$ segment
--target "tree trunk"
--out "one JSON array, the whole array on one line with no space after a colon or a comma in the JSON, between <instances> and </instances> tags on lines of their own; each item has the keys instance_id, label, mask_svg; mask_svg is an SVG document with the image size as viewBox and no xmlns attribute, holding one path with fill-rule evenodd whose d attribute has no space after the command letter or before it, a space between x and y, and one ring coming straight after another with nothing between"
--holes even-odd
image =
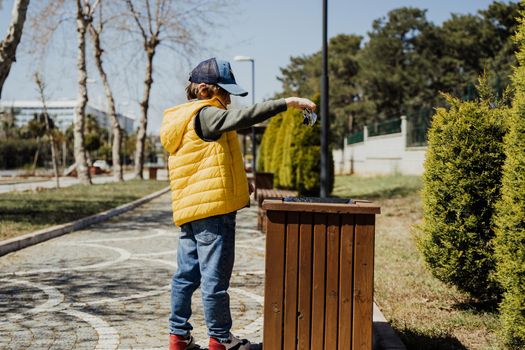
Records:
<instances>
[{"instance_id":1,"label":"tree trunk","mask_svg":"<svg viewBox=\"0 0 525 350\"><path fill-rule=\"evenodd\" d=\"M154 59L156 45L146 45L147 61L146 71L144 85L144 94L141 103L141 117L139 126L137 133L135 155L135 161L134 178L143 179L144 156L147 125L147 116L149 105L149 100L151 88L153 81L153 57Z\"/></svg>"},{"instance_id":2,"label":"tree trunk","mask_svg":"<svg viewBox=\"0 0 525 350\"><path fill-rule=\"evenodd\" d=\"M26 17L27 9L29 4L29 0L16 0L13 5L12 16L11 22L7 31L7 35L0 44L0 98L2 93L2 88L11 68L12 63L16 61L16 50L21 38Z\"/></svg>"},{"instance_id":3,"label":"tree trunk","mask_svg":"<svg viewBox=\"0 0 525 350\"><path fill-rule=\"evenodd\" d=\"M113 174L116 181L124 181L123 176L123 172L121 162L122 131L119 123L112 91L110 87L109 82L102 63L102 56L103 52L100 41L100 33L95 30L92 25L89 26L94 48L95 61L104 89L108 102L108 108L112 122L113 141L112 146Z\"/></svg>"},{"instance_id":4,"label":"tree trunk","mask_svg":"<svg viewBox=\"0 0 525 350\"><path fill-rule=\"evenodd\" d=\"M62 166L65 170L67 166L67 149L66 140L64 139L62 143Z\"/></svg>"},{"instance_id":5,"label":"tree trunk","mask_svg":"<svg viewBox=\"0 0 525 350\"><path fill-rule=\"evenodd\" d=\"M50 143L54 174L56 182L56 188L59 188L58 159L58 152L56 146L56 142L50 125L46 99L45 92L45 84L41 77L39 73L35 73L35 82L37 85L43 107L45 122L45 129Z\"/></svg>"},{"instance_id":6,"label":"tree trunk","mask_svg":"<svg viewBox=\"0 0 525 350\"><path fill-rule=\"evenodd\" d=\"M77 25L78 51L77 63L78 73L78 80L79 88L77 100L77 105L75 110L74 133L74 153L77 173L80 183L90 185L92 184L86 157L84 142L84 132L85 110L88 98L87 89L86 47L85 42L87 23L80 0L77 0L77 15L76 19Z\"/></svg>"},{"instance_id":7,"label":"tree trunk","mask_svg":"<svg viewBox=\"0 0 525 350\"><path fill-rule=\"evenodd\" d=\"M40 149L41 145L40 139L41 138L37 137L37 149L35 153L32 167L31 176L35 176L36 168L39 156Z\"/></svg>"},{"instance_id":8,"label":"tree trunk","mask_svg":"<svg viewBox=\"0 0 525 350\"><path fill-rule=\"evenodd\" d=\"M60 187L59 181L58 160L58 152L56 147L56 143L51 129L49 127L48 117L46 112L46 129L48 133L49 143L50 141L53 166L54 174L56 182L56 188Z\"/></svg>"},{"instance_id":9,"label":"tree trunk","mask_svg":"<svg viewBox=\"0 0 525 350\"><path fill-rule=\"evenodd\" d=\"M45 128L51 148L51 152L54 174L56 182L56 188L60 188L59 184L58 161L58 153L54 136L50 126L49 119L43 85L39 85L40 94L43 105L45 122Z\"/></svg>"}]
</instances>

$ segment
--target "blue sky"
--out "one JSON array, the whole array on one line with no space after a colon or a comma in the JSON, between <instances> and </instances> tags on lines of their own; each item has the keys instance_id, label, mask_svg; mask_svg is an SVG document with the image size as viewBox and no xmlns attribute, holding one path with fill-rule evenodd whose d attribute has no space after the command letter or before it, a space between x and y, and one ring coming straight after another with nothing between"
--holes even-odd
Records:
<instances>
[{"instance_id":1,"label":"blue sky","mask_svg":"<svg viewBox=\"0 0 525 350\"><path fill-rule=\"evenodd\" d=\"M233 62L234 55L246 55L255 58L255 96L257 101L270 97L281 88L276 78L280 73L279 68L287 65L291 56L306 55L318 51L322 44L322 0L239 0L238 5L221 29L217 30L209 38L209 42L215 45L205 53L192 59L192 66L204 59L215 56L232 61L232 67L239 84L251 92L251 66L249 62ZM487 0L329 0L329 16L328 33L329 37L342 33L366 36L373 20L384 16L394 8L409 6L427 9L427 18L437 24L449 18L451 13L474 13L487 7L493 1ZM48 93L52 99L76 98L75 42L56 41L54 51L42 61L26 54L27 44L23 36L18 61L13 67L4 88L2 100L36 99L37 95L31 77L37 66L42 69L49 86ZM170 50L162 50L156 58L155 84L152 90L152 105L148 130L152 133L158 133L163 109L184 101L183 90L190 67L178 61ZM142 95L143 67L126 67L116 58L107 62L120 110L138 116L138 101ZM91 67L89 73L95 83L90 84L90 100L96 104L104 104L104 98L98 82L96 71ZM12 0L3 0L3 8L0 12L0 33L3 37L10 19ZM251 95L233 102L238 105L251 103Z\"/></svg>"}]
</instances>

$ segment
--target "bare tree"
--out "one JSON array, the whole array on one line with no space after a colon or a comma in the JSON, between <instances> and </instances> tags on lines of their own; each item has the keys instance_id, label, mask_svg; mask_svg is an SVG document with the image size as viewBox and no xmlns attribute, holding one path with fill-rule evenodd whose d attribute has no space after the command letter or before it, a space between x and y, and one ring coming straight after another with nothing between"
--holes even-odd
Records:
<instances>
[{"instance_id":1,"label":"bare tree","mask_svg":"<svg viewBox=\"0 0 525 350\"><path fill-rule=\"evenodd\" d=\"M93 51L95 60L95 64L98 70L104 89L108 104L108 109L112 123L112 131L113 137L112 148L113 174L116 181L124 181L121 163L122 130L117 115L113 93L109 83L108 77L104 68L102 57L104 51L101 44L101 35L104 29L105 22L101 15L103 15L102 6L99 6L99 17L96 25L91 21L88 26L93 45Z\"/></svg>"},{"instance_id":2,"label":"bare tree","mask_svg":"<svg viewBox=\"0 0 525 350\"><path fill-rule=\"evenodd\" d=\"M3 41L0 44L0 96L1 98L2 89L5 81L10 71L12 63L16 61L16 51L21 38L29 4L29 0L15 0L13 6L11 22L8 28L7 34ZM2 5L0 1L0 6Z\"/></svg>"},{"instance_id":3,"label":"bare tree","mask_svg":"<svg viewBox=\"0 0 525 350\"><path fill-rule=\"evenodd\" d=\"M74 136L74 151L77 173L82 184L92 184L88 166L84 141L85 110L88 101L87 80L86 53L86 34L89 27L93 20L93 14L100 1L96 0L91 5L90 0L76 0L77 9L76 14L77 33L78 45L77 59L78 79L78 89L77 105L75 111Z\"/></svg>"},{"instance_id":4,"label":"bare tree","mask_svg":"<svg viewBox=\"0 0 525 350\"><path fill-rule=\"evenodd\" d=\"M56 188L60 187L59 181L58 162L58 155L55 137L50 125L49 116L47 106L47 99L45 93L45 84L40 74L37 71L34 75L34 79L43 105L43 111L45 122L45 128L47 135L51 148L52 161L53 165L54 174L56 182Z\"/></svg>"},{"instance_id":5,"label":"bare tree","mask_svg":"<svg viewBox=\"0 0 525 350\"><path fill-rule=\"evenodd\" d=\"M153 78L154 64L153 60L160 44L172 49L180 58L188 58L203 46L197 38L203 37L217 26L217 22L212 21L215 16L225 15L228 8L233 5L233 1L217 0L124 0L129 12L131 32L136 33L140 36L146 59L143 96L140 103L141 115L137 133L135 156L135 162L134 177L143 179L144 156L148 117L149 102Z\"/></svg>"},{"instance_id":6,"label":"bare tree","mask_svg":"<svg viewBox=\"0 0 525 350\"><path fill-rule=\"evenodd\" d=\"M89 25L93 20L93 14L98 5L100 0L79 0L74 1L64 0L55 0L44 3L36 12L36 15L31 19L32 31L32 48L33 54L38 53L43 56L52 38L63 23L70 23L73 18L76 25L77 49L78 91L75 113L73 133L74 137L74 148L75 168L79 179L82 184L92 184L87 161L84 132L85 116L86 105L88 101L87 80L86 55L86 35Z\"/></svg>"}]
</instances>

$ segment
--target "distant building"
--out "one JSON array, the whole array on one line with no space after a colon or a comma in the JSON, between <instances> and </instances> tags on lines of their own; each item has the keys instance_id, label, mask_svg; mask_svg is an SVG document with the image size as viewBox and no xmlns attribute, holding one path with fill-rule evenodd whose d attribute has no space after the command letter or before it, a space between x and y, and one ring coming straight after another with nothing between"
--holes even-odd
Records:
<instances>
[{"instance_id":1,"label":"distant building","mask_svg":"<svg viewBox=\"0 0 525 350\"><path fill-rule=\"evenodd\" d=\"M15 125L19 127L23 126L33 119L35 115L43 113L43 104L39 101L0 101L0 112L5 112L10 111L13 115L15 119ZM66 131L68 127L74 123L76 105L78 101L72 100L66 100L64 101L49 101L46 103L49 116L52 118L56 126L62 131ZM106 129L111 130L111 122L107 113L89 104L86 107L86 115L90 115L94 116L101 127ZM134 131L134 119L118 113L118 117L121 128L129 134Z\"/></svg>"}]
</instances>

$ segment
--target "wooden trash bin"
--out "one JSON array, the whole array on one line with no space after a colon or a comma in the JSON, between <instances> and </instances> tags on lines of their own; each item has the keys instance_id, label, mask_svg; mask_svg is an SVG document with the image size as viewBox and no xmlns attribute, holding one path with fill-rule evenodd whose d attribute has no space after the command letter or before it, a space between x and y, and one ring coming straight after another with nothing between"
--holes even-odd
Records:
<instances>
[{"instance_id":1,"label":"wooden trash bin","mask_svg":"<svg viewBox=\"0 0 525 350\"><path fill-rule=\"evenodd\" d=\"M373 286L375 215L380 213L379 207L367 202L356 202L349 204L332 203L288 202L281 200L264 200L263 207L267 214L263 347L268 350L372 350Z\"/></svg>"},{"instance_id":2,"label":"wooden trash bin","mask_svg":"<svg viewBox=\"0 0 525 350\"><path fill-rule=\"evenodd\" d=\"M157 172L160 167L154 166L149 166L148 169L148 179L151 180L157 180Z\"/></svg>"}]
</instances>

